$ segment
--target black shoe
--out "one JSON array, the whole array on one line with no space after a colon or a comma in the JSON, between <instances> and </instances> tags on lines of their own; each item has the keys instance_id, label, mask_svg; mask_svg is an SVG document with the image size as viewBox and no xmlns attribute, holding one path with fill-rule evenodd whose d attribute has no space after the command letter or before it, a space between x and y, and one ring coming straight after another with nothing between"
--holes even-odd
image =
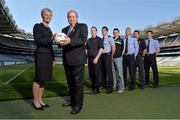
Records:
<instances>
[{"instance_id":1,"label":"black shoe","mask_svg":"<svg viewBox=\"0 0 180 120\"><path fill-rule=\"evenodd\" d=\"M82 108L77 106L75 107L73 107L71 112L70 113L70 114L75 115L80 112Z\"/></svg>"},{"instance_id":2,"label":"black shoe","mask_svg":"<svg viewBox=\"0 0 180 120\"><path fill-rule=\"evenodd\" d=\"M144 87L145 86L141 85L140 84L139 89L144 89Z\"/></svg>"},{"instance_id":3,"label":"black shoe","mask_svg":"<svg viewBox=\"0 0 180 120\"><path fill-rule=\"evenodd\" d=\"M33 102L33 107L37 110L44 110L42 106L38 108L38 106L37 108Z\"/></svg>"},{"instance_id":4,"label":"black shoe","mask_svg":"<svg viewBox=\"0 0 180 120\"><path fill-rule=\"evenodd\" d=\"M149 85L149 82L146 82L145 85Z\"/></svg>"},{"instance_id":5,"label":"black shoe","mask_svg":"<svg viewBox=\"0 0 180 120\"><path fill-rule=\"evenodd\" d=\"M153 87L153 88L157 88L158 86L158 84L154 84Z\"/></svg>"},{"instance_id":6,"label":"black shoe","mask_svg":"<svg viewBox=\"0 0 180 120\"><path fill-rule=\"evenodd\" d=\"M100 91L101 90L105 89L103 87L99 87Z\"/></svg>"},{"instance_id":7,"label":"black shoe","mask_svg":"<svg viewBox=\"0 0 180 120\"><path fill-rule=\"evenodd\" d=\"M142 86L140 86L139 89L144 89L144 87Z\"/></svg>"},{"instance_id":8,"label":"black shoe","mask_svg":"<svg viewBox=\"0 0 180 120\"><path fill-rule=\"evenodd\" d=\"M62 105L64 107L66 107L71 106L71 102L67 102Z\"/></svg>"},{"instance_id":9,"label":"black shoe","mask_svg":"<svg viewBox=\"0 0 180 120\"><path fill-rule=\"evenodd\" d=\"M40 105L44 108L46 108L51 107L47 104L42 105L44 104L42 104Z\"/></svg>"},{"instance_id":10,"label":"black shoe","mask_svg":"<svg viewBox=\"0 0 180 120\"><path fill-rule=\"evenodd\" d=\"M135 88L136 87L129 87L129 91L133 91Z\"/></svg>"},{"instance_id":11,"label":"black shoe","mask_svg":"<svg viewBox=\"0 0 180 120\"><path fill-rule=\"evenodd\" d=\"M89 94L94 95L100 93L99 90L94 90Z\"/></svg>"},{"instance_id":12,"label":"black shoe","mask_svg":"<svg viewBox=\"0 0 180 120\"><path fill-rule=\"evenodd\" d=\"M106 94L110 94L114 91L111 90L108 90L107 89Z\"/></svg>"}]
</instances>

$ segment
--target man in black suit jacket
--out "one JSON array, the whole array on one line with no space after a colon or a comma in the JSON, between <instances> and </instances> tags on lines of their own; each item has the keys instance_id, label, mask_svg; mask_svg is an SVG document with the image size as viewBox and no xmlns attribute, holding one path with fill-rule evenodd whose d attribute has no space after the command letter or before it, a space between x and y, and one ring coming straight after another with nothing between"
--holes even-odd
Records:
<instances>
[{"instance_id":1,"label":"man in black suit jacket","mask_svg":"<svg viewBox=\"0 0 180 120\"><path fill-rule=\"evenodd\" d=\"M69 11L67 15L69 24L71 24L70 25L66 27L61 31L67 35L66 39L60 42L60 46L62 47L63 61L63 63L67 80L68 86L69 87L70 101L62 105L65 107L70 105L72 108L71 114L76 114L80 112L82 108L83 104L83 87L84 67L85 62L86 64L86 59L85 44L87 40L88 34L88 29L86 24L78 23L78 15L76 11L72 10L70 11Z\"/></svg>"}]
</instances>

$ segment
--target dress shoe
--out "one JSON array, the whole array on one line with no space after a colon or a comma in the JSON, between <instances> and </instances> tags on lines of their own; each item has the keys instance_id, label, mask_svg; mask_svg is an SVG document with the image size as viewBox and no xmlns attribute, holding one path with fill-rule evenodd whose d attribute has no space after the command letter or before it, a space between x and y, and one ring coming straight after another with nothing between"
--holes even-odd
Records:
<instances>
[{"instance_id":1,"label":"dress shoe","mask_svg":"<svg viewBox=\"0 0 180 120\"><path fill-rule=\"evenodd\" d=\"M133 91L135 88L136 87L129 87L129 91Z\"/></svg>"},{"instance_id":2,"label":"dress shoe","mask_svg":"<svg viewBox=\"0 0 180 120\"><path fill-rule=\"evenodd\" d=\"M144 89L144 87L142 86L140 86L139 89Z\"/></svg>"},{"instance_id":3,"label":"dress shoe","mask_svg":"<svg viewBox=\"0 0 180 120\"><path fill-rule=\"evenodd\" d=\"M67 102L62 105L64 107L66 107L71 106L71 102Z\"/></svg>"},{"instance_id":4,"label":"dress shoe","mask_svg":"<svg viewBox=\"0 0 180 120\"><path fill-rule=\"evenodd\" d=\"M99 90L94 90L89 94L94 95L100 93Z\"/></svg>"},{"instance_id":5,"label":"dress shoe","mask_svg":"<svg viewBox=\"0 0 180 120\"><path fill-rule=\"evenodd\" d=\"M149 85L149 82L146 82L145 85Z\"/></svg>"},{"instance_id":6,"label":"dress shoe","mask_svg":"<svg viewBox=\"0 0 180 120\"><path fill-rule=\"evenodd\" d=\"M153 88L157 88L158 86L158 84L153 84Z\"/></svg>"},{"instance_id":7,"label":"dress shoe","mask_svg":"<svg viewBox=\"0 0 180 120\"><path fill-rule=\"evenodd\" d=\"M51 107L47 104L42 105L44 104L42 104L40 105L44 108L46 108Z\"/></svg>"},{"instance_id":8,"label":"dress shoe","mask_svg":"<svg viewBox=\"0 0 180 120\"><path fill-rule=\"evenodd\" d=\"M140 84L139 89L144 89L144 87L145 86L141 85Z\"/></svg>"},{"instance_id":9,"label":"dress shoe","mask_svg":"<svg viewBox=\"0 0 180 120\"><path fill-rule=\"evenodd\" d=\"M130 84L128 87L129 89L129 91L131 91L135 89L135 85Z\"/></svg>"},{"instance_id":10,"label":"dress shoe","mask_svg":"<svg viewBox=\"0 0 180 120\"><path fill-rule=\"evenodd\" d=\"M108 90L107 89L106 94L110 94L114 91L111 90Z\"/></svg>"},{"instance_id":11,"label":"dress shoe","mask_svg":"<svg viewBox=\"0 0 180 120\"><path fill-rule=\"evenodd\" d=\"M70 113L70 114L75 115L81 111L82 107L75 106L77 107L73 107L71 112Z\"/></svg>"},{"instance_id":12,"label":"dress shoe","mask_svg":"<svg viewBox=\"0 0 180 120\"><path fill-rule=\"evenodd\" d=\"M33 102L33 107L37 110L44 110L42 106L40 107L36 107L36 106Z\"/></svg>"}]
</instances>

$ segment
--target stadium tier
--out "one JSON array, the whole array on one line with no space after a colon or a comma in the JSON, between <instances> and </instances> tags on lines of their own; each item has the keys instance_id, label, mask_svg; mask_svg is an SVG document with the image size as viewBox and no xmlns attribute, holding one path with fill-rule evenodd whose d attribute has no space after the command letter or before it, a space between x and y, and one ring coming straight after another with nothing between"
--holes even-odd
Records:
<instances>
[{"instance_id":1,"label":"stadium tier","mask_svg":"<svg viewBox=\"0 0 180 120\"><path fill-rule=\"evenodd\" d=\"M5 36L1 35L0 38L0 59L1 65L23 63L32 62L34 61L34 57L36 46L33 40L23 39L17 38L10 36ZM62 56L60 55L61 51L59 49L55 43L53 46L56 61L62 61L61 58Z\"/></svg>"},{"instance_id":2,"label":"stadium tier","mask_svg":"<svg viewBox=\"0 0 180 120\"><path fill-rule=\"evenodd\" d=\"M17 38L10 36L2 36L1 34L0 39L0 62L22 62L33 62L36 46L33 40L30 40ZM161 51L159 55L160 59L158 59L158 63L162 65L170 65L170 63L171 63L169 59L173 58L177 58L177 60L179 60L180 50L180 35L178 34L172 34L174 35L166 36L165 36L157 38L159 40L161 48ZM60 50L57 46L55 43L53 46L56 61L62 61L61 51ZM180 62L175 62L171 64L175 64L178 65L179 63ZM163 63L161 59L165 60L164 61ZM167 64L165 63L168 62ZM164 64L161 64L162 63Z\"/></svg>"},{"instance_id":3,"label":"stadium tier","mask_svg":"<svg viewBox=\"0 0 180 120\"><path fill-rule=\"evenodd\" d=\"M0 43L4 45L4 46L15 47L20 48L35 49L36 45L35 47L34 41L26 40L22 39L18 39L11 37L0 36L0 40L1 38Z\"/></svg>"},{"instance_id":4,"label":"stadium tier","mask_svg":"<svg viewBox=\"0 0 180 120\"><path fill-rule=\"evenodd\" d=\"M0 29L0 33L7 34L13 33L17 33L18 31L18 27L14 19L13 20L13 15L11 14L9 9L7 5L5 4L5 0L0 0L0 27L1 25Z\"/></svg>"},{"instance_id":5,"label":"stadium tier","mask_svg":"<svg viewBox=\"0 0 180 120\"><path fill-rule=\"evenodd\" d=\"M166 57L157 57L158 65L165 66L180 66L179 60L180 62L180 56L176 56L172 57L174 56L170 57L164 56Z\"/></svg>"},{"instance_id":6,"label":"stadium tier","mask_svg":"<svg viewBox=\"0 0 180 120\"><path fill-rule=\"evenodd\" d=\"M169 46L180 45L180 35L178 34L172 34L172 35L165 37L166 36L160 37L158 39L160 43L161 47L168 47Z\"/></svg>"}]
</instances>

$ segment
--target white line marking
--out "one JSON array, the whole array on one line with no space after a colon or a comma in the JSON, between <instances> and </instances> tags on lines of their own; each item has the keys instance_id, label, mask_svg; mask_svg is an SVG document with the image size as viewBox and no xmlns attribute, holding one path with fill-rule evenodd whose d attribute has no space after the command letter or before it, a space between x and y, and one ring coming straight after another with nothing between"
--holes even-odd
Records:
<instances>
[{"instance_id":1,"label":"white line marking","mask_svg":"<svg viewBox=\"0 0 180 120\"><path fill-rule=\"evenodd\" d=\"M67 83L67 81L60 81L58 82L54 81L50 81L52 82L47 82L47 84L54 84L61 83L59 84L63 83ZM32 84L32 82L25 82L21 83L11 83L11 85L22 84Z\"/></svg>"},{"instance_id":2,"label":"white line marking","mask_svg":"<svg viewBox=\"0 0 180 120\"><path fill-rule=\"evenodd\" d=\"M4 85L7 85L8 84L20 75L32 66L31 64L30 66L29 66L24 69L19 73L12 77L11 79L4 83Z\"/></svg>"}]
</instances>

